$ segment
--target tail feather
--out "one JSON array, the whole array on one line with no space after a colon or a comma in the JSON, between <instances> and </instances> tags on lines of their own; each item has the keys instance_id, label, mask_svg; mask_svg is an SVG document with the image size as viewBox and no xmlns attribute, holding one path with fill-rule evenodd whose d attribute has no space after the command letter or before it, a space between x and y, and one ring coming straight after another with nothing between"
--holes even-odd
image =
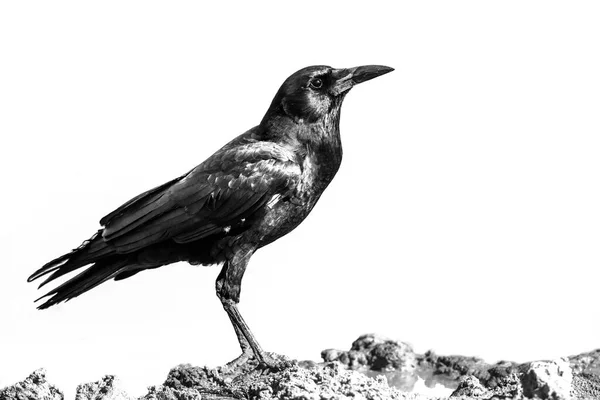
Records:
<instances>
[{"instance_id":1,"label":"tail feather","mask_svg":"<svg viewBox=\"0 0 600 400\"><path fill-rule=\"evenodd\" d=\"M67 262L58 266L49 277L40 284L38 288L42 287L48 283L64 275L84 266L98 261L114 254L114 251L105 245L104 249L101 251L94 252L89 249L83 253L72 255ZM101 236L98 241L102 241Z\"/></svg>"},{"instance_id":2,"label":"tail feather","mask_svg":"<svg viewBox=\"0 0 600 400\"><path fill-rule=\"evenodd\" d=\"M53 273L48 278L39 285L40 288L49 282L57 278L73 271L88 264L95 262L115 252L106 244L102 238L102 230L99 230L89 239L85 241L77 248L68 253L49 262L36 271L28 278L28 283L48 274Z\"/></svg>"},{"instance_id":3,"label":"tail feather","mask_svg":"<svg viewBox=\"0 0 600 400\"><path fill-rule=\"evenodd\" d=\"M29 282L50 274L40 285L39 288L64 275L83 267L90 265L84 271L73 277L52 290L37 300L50 296L46 302L40 305L37 309L44 309L60 302L74 298L108 280L113 278L125 269L131 262L131 256L125 255L119 255L106 243L102 237L103 230L98 230L90 239L83 242L79 247L68 253L49 262L36 271L28 278Z\"/></svg>"},{"instance_id":4,"label":"tail feather","mask_svg":"<svg viewBox=\"0 0 600 400\"><path fill-rule=\"evenodd\" d=\"M113 256L101 261L99 261L79 274L62 284L36 300L36 302L46 297L51 296L46 302L37 307L39 309L45 309L60 302L69 300L78 296L83 293L88 291L102 283L113 278L126 268L129 262L128 257L118 256Z\"/></svg>"},{"instance_id":5,"label":"tail feather","mask_svg":"<svg viewBox=\"0 0 600 400\"><path fill-rule=\"evenodd\" d=\"M75 249L72 253L68 253L49 262L36 271L30 276L28 277L27 282L31 282L47 274L55 271L59 269L61 265L63 265L72 255L77 250Z\"/></svg>"}]
</instances>

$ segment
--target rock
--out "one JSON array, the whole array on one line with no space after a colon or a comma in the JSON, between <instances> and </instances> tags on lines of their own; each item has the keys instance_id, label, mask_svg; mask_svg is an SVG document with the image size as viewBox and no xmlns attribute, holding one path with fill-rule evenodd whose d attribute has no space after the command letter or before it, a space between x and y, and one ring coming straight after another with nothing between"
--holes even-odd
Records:
<instances>
[{"instance_id":1,"label":"rock","mask_svg":"<svg viewBox=\"0 0 600 400\"><path fill-rule=\"evenodd\" d=\"M223 379L220 379L217 371L206 367L195 367L188 364L182 364L169 371L167 378L163 385L169 387L176 389L190 388L200 386L211 389L215 389L224 385Z\"/></svg>"},{"instance_id":2,"label":"rock","mask_svg":"<svg viewBox=\"0 0 600 400\"><path fill-rule=\"evenodd\" d=\"M405 343L397 341L375 334L368 334L360 336L356 341L354 341L350 350L346 351L331 349L325 350L320 354L325 362L337 361L352 369L368 368L375 371L408 370L413 370L416 366L416 360L414 352L411 346Z\"/></svg>"},{"instance_id":3,"label":"rock","mask_svg":"<svg viewBox=\"0 0 600 400\"><path fill-rule=\"evenodd\" d=\"M458 388L451 394L451 398L487 399L492 398L515 399L519 399L523 398L523 391L521 385L521 379L517 369L513 368L493 367L488 372L488 378L483 380L478 378L473 375L465 375L460 378Z\"/></svg>"},{"instance_id":4,"label":"rock","mask_svg":"<svg viewBox=\"0 0 600 400\"><path fill-rule=\"evenodd\" d=\"M600 376L600 349L586 353L583 353L578 355L569 357L569 362L574 374L578 374L585 373Z\"/></svg>"},{"instance_id":5,"label":"rock","mask_svg":"<svg viewBox=\"0 0 600 400\"><path fill-rule=\"evenodd\" d=\"M372 333L366 334L360 336L352 343L351 350L364 352L366 353L370 350L375 346L390 341L390 338L377 334Z\"/></svg>"},{"instance_id":6,"label":"rock","mask_svg":"<svg viewBox=\"0 0 600 400\"><path fill-rule=\"evenodd\" d=\"M475 357L437 355L430 351L424 354L415 354L409 345L377 335L370 334L359 337L348 351L330 349L322 352L323 363L308 361L292 362L283 356L271 355L289 363L290 367L278 372L270 372L257 369L258 363L253 358L234 369L225 366L214 369L183 364L173 368L162 385L150 387L147 394L137 400L202 400L211 399L280 400L340 400L344 399L363 400L403 399L424 400L442 399L449 395L452 400L511 399L570 399L579 400L600 399L600 350L552 361L539 361L522 364L505 361L489 364ZM0 400L63 400L63 393L46 381L44 370L37 370L22 382L0 390ZM109 375L96 382L78 386L76 400L134 400L120 388L118 380ZM409 393L415 387L421 394ZM443 384L448 390L437 385Z\"/></svg>"},{"instance_id":7,"label":"rock","mask_svg":"<svg viewBox=\"0 0 600 400\"><path fill-rule=\"evenodd\" d=\"M100 381L78 385L75 400L134 400L134 398L126 393L120 386L120 381L113 375L105 375Z\"/></svg>"},{"instance_id":8,"label":"rock","mask_svg":"<svg viewBox=\"0 0 600 400\"><path fill-rule=\"evenodd\" d=\"M339 362L349 368L352 369L368 368L368 361L365 353L351 350L349 351L345 351L333 349L329 349L321 352L321 358L326 362L331 362L335 361Z\"/></svg>"},{"instance_id":9,"label":"rock","mask_svg":"<svg viewBox=\"0 0 600 400\"><path fill-rule=\"evenodd\" d=\"M569 357L569 363L573 372L572 393L573 398L578 399L600 399L600 349L597 350Z\"/></svg>"},{"instance_id":10,"label":"rock","mask_svg":"<svg viewBox=\"0 0 600 400\"><path fill-rule=\"evenodd\" d=\"M418 365L421 370L431 370L433 376L443 376L457 382L461 376L472 375L478 378L486 381L489 377L488 370L493 366L476 357L456 356L457 355L446 356L436 355L433 351L429 351L424 354L416 357Z\"/></svg>"},{"instance_id":11,"label":"rock","mask_svg":"<svg viewBox=\"0 0 600 400\"><path fill-rule=\"evenodd\" d=\"M521 379L524 395L530 398L534 397L542 399L565 400L570 399L573 375L567 358L551 361L541 361L531 362L528 369L523 375Z\"/></svg>"},{"instance_id":12,"label":"rock","mask_svg":"<svg viewBox=\"0 0 600 400\"><path fill-rule=\"evenodd\" d=\"M321 353L325 361L338 361L348 368L357 370L372 377L385 376L389 384L406 391L412 390L418 378L422 378L427 388L434 388L438 383L455 390L450 397L465 399L490 398L500 398L521 399L528 397L555 399L571 398L580 399L600 399L600 350L590 352L551 362L539 362L520 364L508 361L502 361L495 364L490 364L477 357L453 356L442 356L430 351L422 355L413 353L410 346L403 347L401 342L393 341L384 337L370 334L359 337L348 351L329 349ZM410 364L416 364L416 368L411 368Z\"/></svg>"},{"instance_id":13,"label":"rock","mask_svg":"<svg viewBox=\"0 0 600 400\"><path fill-rule=\"evenodd\" d=\"M336 361L305 368L295 365L283 371L265 374L254 369L255 365L248 368L243 367L241 371L213 370L203 367L195 367L188 365L181 365L172 370L163 386L151 388L150 392L142 400L189 400L203 398L252 399L274 400L279 399L330 400L352 397L356 400L396 399L419 398L405 394L389 386L384 378L372 379L361 373L346 369Z\"/></svg>"},{"instance_id":14,"label":"rock","mask_svg":"<svg viewBox=\"0 0 600 400\"><path fill-rule=\"evenodd\" d=\"M44 369L38 369L31 374L23 381L0 390L0 400L63 400L65 395L53 385L49 384L46 380L46 373Z\"/></svg>"},{"instance_id":15,"label":"rock","mask_svg":"<svg viewBox=\"0 0 600 400\"><path fill-rule=\"evenodd\" d=\"M202 400L202 396L198 390L185 388L181 389L174 389L169 387L161 386L154 386L149 388L149 392L144 396L140 397L139 400ZM224 396L222 399L226 399Z\"/></svg>"},{"instance_id":16,"label":"rock","mask_svg":"<svg viewBox=\"0 0 600 400\"><path fill-rule=\"evenodd\" d=\"M269 395L264 399L339 399L348 398L373 400L378 399L403 399L414 398L427 399L422 396L409 395L389 386L383 377L372 379L356 371L348 370L336 362L319 365L312 369L292 369L271 377L259 386L260 390L265 390Z\"/></svg>"},{"instance_id":17,"label":"rock","mask_svg":"<svg viewBox=\"0 0 600 400\"><path fill-rule=\"evenodd\" d=\"M572 390L571 393L573 398L576 399L586 400L593 399L600 399L600 376L586 373L580 373L573 376Z\"/></svg>"},{"instance_id":18,"label":"rock","mask_svg":"<svg viewBox=\"0 0 600 400\"><path fill-rule=\"evenodd\" d=\"M458 387L451 395L451 397L459 397L459 396L472 398L477 399L483 398L486 399L491 397L491 393L487 388L482 385L478 378L474 376L470 375L461 377Z\"/></svg>"}]
</instances>

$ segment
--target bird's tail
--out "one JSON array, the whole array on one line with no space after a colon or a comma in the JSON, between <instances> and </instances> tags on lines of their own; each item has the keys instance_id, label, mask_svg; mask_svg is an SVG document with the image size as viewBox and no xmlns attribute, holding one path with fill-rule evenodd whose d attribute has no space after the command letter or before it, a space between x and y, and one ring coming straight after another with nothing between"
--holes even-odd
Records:
<instances>
[{"instance_id":1,"label":"bird's tail","mask_svg":"<svg viewBox=\"0 0 600 400\"><path fill-rule=\"evenodd\" d=\"M37 308L41 310L61 302L70 300L108 280L113 278L126 267L129 262L128 257L118 256L113 256L101 261L99 261L79 274L62 284L36 300L37 301L48 296L52 296Z\"/></svg>"},{"instance_id":2,"label":"bird's tail","mask_svg":"<svg viewBox=\"0 0 600 400\"><path fill-rule=\"evenodd\" d=\"M28 283L48 274L52 274L38 286L40 287L64 275L89 264L94 264L84 271L47 293L36 301L48 296L53 296L37 308L44 309L60 302L68 300L77 296L114 277L129 264L129 257L125 255L117 255L105 242L102 238L102 230L99 231L77 248L70 252L47 263L28 278Z\"/></svg>"}]
</instances>

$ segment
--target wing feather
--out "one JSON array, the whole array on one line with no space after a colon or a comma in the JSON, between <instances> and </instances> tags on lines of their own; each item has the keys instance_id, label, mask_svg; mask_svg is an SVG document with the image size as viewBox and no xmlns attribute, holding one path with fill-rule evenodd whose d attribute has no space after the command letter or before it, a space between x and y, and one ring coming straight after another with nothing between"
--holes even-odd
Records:
<instances>
[{"instance_id":1,"label":"wing feather","mask_svg":"<svg viewBox=\"0 0 600 400\"><path fill-rule=\"evenodd\" d=\"M233 221L245 218L267 203L269 197L262 193L257 193L252 197L243 202L239 201L236 203L238 207L231 209L224 219L222 212L218 215L211 214L211 220L220 217L220 223L214 223L199 227L193 230L179 234L173 237L173 240L178 243L188 243L218 232L221 231Z\"/></svg>"},{"instance_id":2,"label":"wing feather","mask_svg":"<svg viewBox=\"0 0 600 400\"><path fill-rule=\"evenodd\" d=\"M142 229L137 229L115 239L112 242L119 253L126 253L136 249L139 243L156 243L158 239L169 238L171 231L180 230L192 226L193 222L187 214L180 209L175 209L162 215L154 220Z\"/></svg>"},{"instance_id":3,"label":"wing feather","mask_svg":"<svg viewBox=\"0 0 600 400\"><path fill-rule=\"evenodd\" d=\"M292 161L288 151L273 143L253 142L239 145L229 144L187 174L142 194L134 198L100 220L105 223L103 237L117 253L129 253L170 238L178 243L187 243L220 232L225 228L254 213L262 207L275 195L288 193L298 181L301 171L299 165Z\"/></svg>"},{"instance_id":4,"label":"wing feather","mask_svg":"<svg viewBox=\"0 0 600 400\"><path fill-rule=\"evenodd\" d=\"M126 210L130 210L133 206L141 207L154 199L156 194L162 194L163 190L169 187L181 179L183 177L179 177L172 180L147 191L131 199L112 212L105 216L100 220L100 224L104 226L108 224L112 220L116 217L122 215Z\"/></svg>"}]
</instances>

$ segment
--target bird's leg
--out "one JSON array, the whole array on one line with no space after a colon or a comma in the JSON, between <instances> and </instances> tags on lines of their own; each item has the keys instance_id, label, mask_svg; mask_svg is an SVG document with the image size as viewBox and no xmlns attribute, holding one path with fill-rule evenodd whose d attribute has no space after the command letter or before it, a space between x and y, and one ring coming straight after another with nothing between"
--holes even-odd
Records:
<instances>
[{"instance_id":1,"label":"bird's leg","mask_svg":"<svg viewBox=\"0 0 600 400\"><path fill-rule=\"evenodd\" d=\"M240 356L228 364L228 366L235 367L244 363L253 355L254 355L259 362L259 364L272 368L276 368L269 355L264 352L241 315L235 302L229 299L222 299L222 304L230 319L236 331L242 352Z\"/></svg>"},{"instance_id":2,"label":"bird's leg","mask_svg":"<svg viewBox=\"0 0 600 400\"><path fill-rule=\"evenodd\" d=\"M252 356L254 354L252 349L250 346L248 341L241 331L230 317L233 326L241 348L243 353L240 356L226 364L226 368L232 370L236 370L240 366L246 363Z\"/></svg>"},{"instance_id":3,"label":"bird's leg","mask_svg":"<svg viewBox=\"0 0 600 400\"><path fill-rule=\"evenodd\" d=\"M249 249L245 251L238 251L230 260L226 261L216 281L216 291L218 296L234 327L242 351L242 355L227 365L234 367L243 364L253 354L258 361L260 366L275 370L285 369L285 365L272 357L263 350L241 315L237 306L239 302L241 287L241 281L249 260L255 249Z\"/></svg>"}]
</instances>

